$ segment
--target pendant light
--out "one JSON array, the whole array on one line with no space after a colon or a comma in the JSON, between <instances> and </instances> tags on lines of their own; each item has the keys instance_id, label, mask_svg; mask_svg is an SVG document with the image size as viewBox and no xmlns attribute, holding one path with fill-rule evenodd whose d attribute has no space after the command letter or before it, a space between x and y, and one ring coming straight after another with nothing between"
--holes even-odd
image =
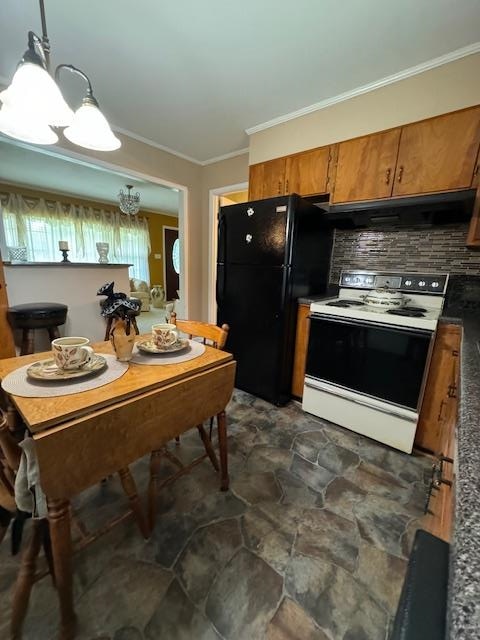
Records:
<instances>
[{"instance_id":1,"label":"pendant light","mask_svg":"<svg viewBox=\"0 0 480 640\"><path fill-rule=\"evenodd\" d=\"M9 87L0 93L0 100L2 104L0 111L0 132L17 139L36 144L56 144L58 137L51 127L67 127L63 134L73 143L86 148L107 151L118 149L121 145L120 141L113 133L106 119L99 109L98 102L94 97L90 80L83 72L71 65L58 65L54 80L49 73L49 58L50 48L47 32L43 0L39 0L42 25L42 40L31 30L28 34L28 48L19 64ZM87 93L75 115L66 102L56 82L62 69L66 69L81 76L87 82Z\"/></svg>"},{"instance_id":2,"label":"pendant light","mask_svg":"<svg viewBox=\"0 0 480 640\"><path fill-rule=\"evenodd\" d=\"M140 196L139 192L132 194L133 185L126 185L127 191L129 192L125 193L122 188L118 194L119 202L119 207L122 213L130 215L136 215L140 208Z\"/></svg>"}]
</instances>

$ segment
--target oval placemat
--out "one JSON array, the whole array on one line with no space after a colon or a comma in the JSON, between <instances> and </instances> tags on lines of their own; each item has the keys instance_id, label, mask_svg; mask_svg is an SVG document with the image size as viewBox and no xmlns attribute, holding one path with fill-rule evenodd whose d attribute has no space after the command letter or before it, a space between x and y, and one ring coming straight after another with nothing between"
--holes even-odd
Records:
<instances>
[{"instance_id":1,"label":"oval placemat","mask_svg":"<svg viewBox=\"0 0 480 640\"><path fill-rule=\"evenodd\" d=\"M128 363L118 361L114 355L106 354L102 354L107 361L107 368L99 374L86 379L73 379L67 382L53 381L40 381L29 379L26 373L31 364L23 366L8 374L3 380L1 385L4 391L10 394L23 397L52 397L69 395L91 390L108 384L121 377L128 369Z\"/></svg>"},{"instance_id":2,"label":"oval placemat","mask_svg":"<svg viewBox=\"0 0 480 640\"><path fill-rule=\"evenodd\" d=\"M176 364L194 359L202 355L206 349L204 344L197 342L193 340L189 340L189 346L180 352L168 354L169 353L161 354L149 355L138 350L137 346L134 347L134 354L131 360L131 363L147 365L159 365Z\"/></svg>"}]
</instances>

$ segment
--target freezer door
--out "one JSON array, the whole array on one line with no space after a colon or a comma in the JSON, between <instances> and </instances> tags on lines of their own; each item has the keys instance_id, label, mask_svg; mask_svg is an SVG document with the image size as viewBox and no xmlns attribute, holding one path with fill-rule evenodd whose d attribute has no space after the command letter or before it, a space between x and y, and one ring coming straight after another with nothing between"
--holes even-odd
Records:
<instances>
[{"instance_id":1,"label":"freezer door","mask_svg":"<svg viewBox=\"0 0 480 640\"><path fill-rule=\"evenodd\" d=\"M229 206L221 209L219 219L219 240L218 261L239 264L283 265L289 263L288 252L288 222L289 198L277 198L268 200Z\"/></svg>"},{"instance_id":2,"label":"freezer door","mask_svg":"<svg viewBox=\"0 0 480 640\"><path fill-rule=\"evenodd\" d=\"M221 268L219 274L223 282L219 288L218 324L227 323L230 328L226 347L234 356L237 362L236 387L263 398L275 404L282 404L288 400L291 375L291 369L284 359L289 347L286 332L288 325L288 308L285 304L284 293L288 269L277 267L230 265Z\"/></svg>"}]
</instances>

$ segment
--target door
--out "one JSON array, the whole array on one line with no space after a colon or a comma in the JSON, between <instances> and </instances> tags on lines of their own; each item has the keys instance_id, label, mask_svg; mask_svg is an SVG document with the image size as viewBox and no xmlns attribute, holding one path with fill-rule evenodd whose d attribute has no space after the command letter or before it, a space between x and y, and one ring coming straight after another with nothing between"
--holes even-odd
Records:
<instances>
[{"instance_id":1,"label":"door","mask_svg":"<svg viewBox=\"0 0 480 640\"><path fill-rule=\"evenodd\" d=\"M306 375L344 388L356 392L410 409L417 410L421 395L432 335L431 331L366 322L313 315L311 319Z\"/></svg>"},{"instance_id":2,"label":"door","mask_svg":"<svg viewBox=\"0 0 480 640\"><path fill-rule=\"evenodd\" d=\"M400 137L400 128L371 135L340 143L338 147L338 160L334 191L332 201L336 203L383 198L391 196L392 188Z\"/></svg>"},{"instance_id":3,"label":"door","mask_svg":"<svg viewBox=\"0 0 480 640\"><path fill-rule=\"evenodd\" d=\"M282 382L282 377L285 373L283 361L285 314L285 291L288 268L280 267L267 267L260 265L246 265L226 264L218 266L217 276L218 280L217 298L218 304L218 324L228 323L229 327L226 349L233 354L237 364L236 387L259 396L276 404L288 400L290 381Z\"/></svg>"},{"instance_id":4,"label":"door","mask_svg":"<svg viewBox=\"0 0 480 640\"><path fill-rule=\"evenodd\" d=\"M285 193L285 176L286 158L279 158L264 163L264 173L263 192L262 197L267 198L282 195Z\"/></svg>"},{"instance_id":5,"label":"door","mask_svg":"<svg viewBox=\"0 0 480 640\"><path fill-rule=\"evenodd\" d=\"M287 223L289 204L289 198L279 198L258 202L242 204L222 208L220 213L219 226L219 237L218 262L224 262L240 264L283 265L287 261L286 254Z\"/></svg>"},{"instance_id":6,"label":"door","mask_svg":"<svg viewBox=\"0 0 480 640\"><path fill-rule=\"evenodd\" d=\"M465 188L471 186L480 140L480 107L470 109L445 115L409 125L402 128L393 195L397 196Z\"/></svg>"},{"instance_id":7,"label":"door","mask_svg":"<svg viewBox=\"0 0 480 640\"><path fill-rule=\"evenodd\" d=\"M330 146L290 156L286 160L285 194L296 193L303 195L312 195L326 192Z\"/></svg>"},{"instance_id":8,"label":"door","mask_svg":"<svg viewBox=\"0 0 480 640\"><path fill-rule=\"evenodd\" d=\"M179 256L179 245L178 228L174 228L163 226L164 238L164 263L165 285L166 299L171 300L179 298L178 289L179 291L179 275L180 271Z\"/></svg>"}]
</instances>

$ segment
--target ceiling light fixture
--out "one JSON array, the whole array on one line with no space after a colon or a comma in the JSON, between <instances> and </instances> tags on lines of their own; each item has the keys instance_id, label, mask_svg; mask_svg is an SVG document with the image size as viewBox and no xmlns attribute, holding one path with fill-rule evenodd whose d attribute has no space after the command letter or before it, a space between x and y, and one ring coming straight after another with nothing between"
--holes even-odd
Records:
<instances>
[{"instance_id":1,"label":"ceiling light fixture","mask_svg":"<svg viewBox=\"0 0 480 640\"><path fill-rule=\"evenodd\" d=\"M65 137L75 144L86 148L103 151L117 150L122 144L113 133L106 119L99 109L98 102L94 97L90 80L83 72L71 65L62 64L57 67L54 80L49 72L50 45L47 34L45 13L43 0L39 0L42 29L41 39L32 31L28 31L28 48L19 64L9 87L0 93L0 101L2 105L0 112L0 131L10 137L34 144L55 144L58 140L57 134L51 127L65 127L64 132ZM66 69L82 77L87 82L87 94L75 114L65 100L56 82L62 69Z\"/></svg>"},{"instance_id":2,"label":"ceiling light fixture","mask_svg":"<svg viewBox=\"0 0 480 640\"><path fill-rule=\"evenodd\" d=\"M125 185L129 193L125 193L122 188L118 194L119 200L119 207L122 212L129 215L133 215L137 214L140 208L140 196L139 192L134 193L136 194L131 194L131 191L134 185Z\"/></svg>"}]
</instances>

